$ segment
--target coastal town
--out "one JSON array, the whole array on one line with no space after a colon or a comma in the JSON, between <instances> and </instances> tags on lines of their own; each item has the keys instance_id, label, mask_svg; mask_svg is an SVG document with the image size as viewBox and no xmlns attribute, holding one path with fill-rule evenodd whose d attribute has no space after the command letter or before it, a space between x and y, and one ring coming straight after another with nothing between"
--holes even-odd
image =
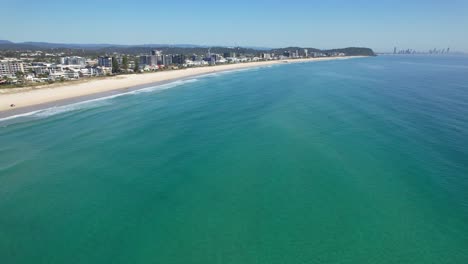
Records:
<instances>
[{"instance_id":1,"label":"coastal town","mask_svg":"<svg viewBox=\"0 0 468 264\"><path fill-rule=\"evenodd\" d=\"M288 49L271 52L262 51L252 54L237 52L233 48L221 53L212 52L208 47L205 54L168 54L158 49L151 49L147 52L135 55L115 52L108 54L88 56L77 56L65 51L56 52L39 50L29 50L0 53L0 87L16 87L40 85L95 77L174 70L186 68L201 67L218 65L280 60L329 57L343 57L349 55L343 52L334 51L330 52L321 52L315 51L311 52L307 49Z\"/></svg>"},{"instance_id":2,"label":"coastal town","mask_svg":"<svg viewBox=\"0 0 468 264\"><path fill-rule=\"evenodd\" d=\"M36 46L29 44L0 44L0 116L27 111L28 107L40 107L50 103L55 105L80 98L96 98L111 93L117 93L138 87L156 85L195 77L201 75L257 67L261 67L278 64L333 60L375 56L374 52L368 48L348 48L328 50L295 47L274 49L260 49L240 47L201 47L173 46L169 47L161 46L117 46L105 47L73 46L73 47L47 43ZM9 114L5 112L15 110Z\"/></svg>"}]
</instances>

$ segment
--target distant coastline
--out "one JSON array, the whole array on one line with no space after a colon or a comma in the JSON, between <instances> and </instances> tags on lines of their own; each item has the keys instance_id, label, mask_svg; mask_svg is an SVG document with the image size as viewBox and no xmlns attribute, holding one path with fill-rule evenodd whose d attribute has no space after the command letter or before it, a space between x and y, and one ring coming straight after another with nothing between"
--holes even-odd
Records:
<instances>
[{"instance_id":1,"label":"distant coastline","mask_svg":"<svg viewBox=\"0 0 468 264\"><path fill-rule=\"evenodd\" d=\"M178 70L149 73L143 74L123 75L101 79L93 79L86 82L66 82L61 84L50 86L18 88L0 95L0 118L16 115L32 111L66 104L72 102L77 102L102 97L110 93L114 94L139 89L153 85L157 85L211 73L215 73L233 70L267 66L288 63L298 63L349 59L366 57L368 56L348 56L344 57L332 57L268 61L221 65L205 67L190 68ZM13 103L14 107L10 107Z\"/></svg>"}]
</instances>

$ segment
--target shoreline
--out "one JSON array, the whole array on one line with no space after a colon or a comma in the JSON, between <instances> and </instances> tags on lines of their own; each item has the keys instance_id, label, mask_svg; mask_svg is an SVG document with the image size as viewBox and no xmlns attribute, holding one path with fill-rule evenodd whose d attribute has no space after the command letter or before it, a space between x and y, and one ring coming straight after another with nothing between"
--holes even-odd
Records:
<instances>
[{"instance_id":1,"label":"shoreline","mask_svg":"<svg viewBox=\"0 0 468 264\"><path fill-rule=\"evenodd\" d=\"M255 62L202 67L142 74L125 75L121 75L104 79L98 79L77 83L70 82L62 85L53 87L31 88L26 87L22 90L17 90L11 93L0 94L0 118L5 118L54 107L86 101L133 91L149 87L162 85L176 81L189 79L198 76L229 71L289 63L317 62L322 61L350 59L355 58L362 58L367 56L349 56L347 57L332 57L286 60L282 60ZM9 105L14 104L17 106L13 108Z\"/></svg>"}]
</instances>

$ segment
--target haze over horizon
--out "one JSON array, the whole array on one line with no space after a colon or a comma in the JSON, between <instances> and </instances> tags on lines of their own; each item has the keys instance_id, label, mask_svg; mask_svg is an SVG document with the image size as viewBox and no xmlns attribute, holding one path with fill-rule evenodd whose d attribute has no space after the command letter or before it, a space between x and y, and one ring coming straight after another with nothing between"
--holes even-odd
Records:
<instances>
[{"instance_id":1,"label":"haze over horizon","mask_svg":"<svg viewBox=\"0 0 468 264\"><path fill-rule=\"evenodd\" d=\"M337 0L333 0L326 3L301 0L288 1L287 5L280 1L251 1L241 0L234 3L221 3L211 0L198 2L176 1L167 2L149 1L116 3L107 0L98 2L85 0L78 5L72 2L62 2L21 0L6 3L6 0L0 0L3 11L1 16L7 21L13 21L21 18L22 23L15 23L2 29L0 38L15 42L34 41L58 43L95 44L183 44L229 46L250 46L275 48L291 46L312 47L324 49L355 46L371 48L378 52L391 51L395 46L401 49L414 49L424 51L435 48L449 48L453 51L468 51L468 38L465 33L468 23L468 2L453 0L444 2L419 0L400 4L393 1L382 1L378 3L368 0L350 2Z\"/></svg>"}]
</instances>

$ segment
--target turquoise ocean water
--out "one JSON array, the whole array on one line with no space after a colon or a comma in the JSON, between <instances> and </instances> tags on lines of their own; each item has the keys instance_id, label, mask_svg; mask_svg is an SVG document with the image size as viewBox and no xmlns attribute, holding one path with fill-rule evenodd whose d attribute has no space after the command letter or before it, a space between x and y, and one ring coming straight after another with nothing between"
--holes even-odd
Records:
<instances>
[{"instance_id":1,"label":"turquoise ocean water","mask_svg":"<svg viewBox=\"0 0 468 264\"><path fill-rule=\"evenodd\" d=\"M381 56L372 58L283 65L204 76L146 89L115 97L45 110L21 117L0 121L0 264L34 263L229 263L236 264L269 263L468 263L468 57Z\"/></svg>"}]
</instances>

